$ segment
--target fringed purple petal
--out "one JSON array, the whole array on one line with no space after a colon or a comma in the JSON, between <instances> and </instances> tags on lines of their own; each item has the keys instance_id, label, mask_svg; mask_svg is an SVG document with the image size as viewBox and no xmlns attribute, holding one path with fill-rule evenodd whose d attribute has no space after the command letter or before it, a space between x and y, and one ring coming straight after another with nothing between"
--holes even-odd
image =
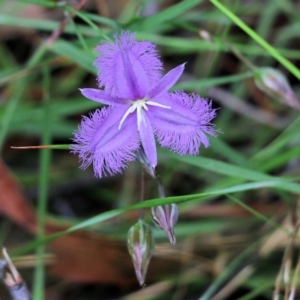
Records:
<instances>
[{"instance_id":1,"label":"fringed purple petal","mask_svg":"<svg viewBox=\"0 0 300 300\"><path fill-rule=\"evenodd\" d=\"M89 88L85 88L80 90L82 94L82 95L89 99L103 104L110 105L128 105L128 100L126 99L114 97L108 94L101 90Z\"/></svg>"},{"instance_id":2,"label":"fringed purple petal","mask_svg":"<svg viewBox=\"0 0 300 300\"><path fill-rule=\"evenodd\" d=\"M127 109L121 108L104 108L96 111L88 117L84 117L77 132L75 132L73 140L76 144L70 145L74 153L78 153L79 157L82 162L81 168L85 170L92 162L94 168L95 176L100 178L104 176L111 175L121 172L126 167L127 163L135 159L135 152L139 147L140 144L138 132L136 128L136 116L133 114L128 117L119 131L118 127L120 119Z\"/></svg>"},{"instance_id":3,"label":"fringed purple petal","mask_svg":"<svg viewBox=\"0 0 300 300\"><path fill-rule=\"evenodd\" d=\"M154 168L157 164L157 153L155 141L154 136L153 129L149 120L146 113L142 110L143 117L142 115L142 120L140 124L139 132L141 141L145 154L150 166Z\"/></svg>"},{"instance_id":4,"label":"fringed purple petal","mask_svg":"<svg viewBox=\"0 0 300 300\"><path fill-rule=\"evenodd\" d=\"M171 87L175 84L182 74L183 73L185 64L182 64L168 72L167 74L163 76L155 87L148 93L149 98L153 98L158 97L164 93L168 92Z\"/></svg>"},{"instance_id":5,"label":"fringed purple petal","mask_svg":"<svg viewBox=\"0 0 300 300\"><path fill-rule=\"evenodd\" d=\"M176 152L182 155L186 154L195 155L199 153L199 148L202 143L207 148L209 145L209 141L206 135L207 134L215 136L215 131L213 126L210 122L216 115L215 109L212 109L211 101L209 101L202 99L197 95L188 95L183 92L174 92L176 93L166 94L158 100L157 98L156 101L164 105L171 106L171 109L166 109L153 106L149 107L149 114L150 121L155 130L155 134L159 142L163 147L167 147Z\"/></svg>"},{"instance_id":6,"label":"fringed purple petal","mask_svg":"<svg viewBox=\"0 0 300 300\"><path fill-rule=\"evenodd\" d=\"M124 66L125 80L124 84L129 88L131 94L130 99L140 99L144 98L146 94L150 89L150 83L146 71L141 63L138 58L133 55L129 50L127 53L122 52L122 62Z\"/></svg>"},{"instance_id":7,"label":"fringed purple petal","mask_svg":"<svg viewBox=\"0 0 300 300\"><path fill-rule=\"evenodd\" d=\"M156 46L150 42L146 41L139 42L135 40L135 35L129 32L122 32L119 37L115 36L115 42L113 43L106 42L96 48L100 53L99 57L95 60L95 65L98 69L98 77L99 87L104 86L106 92L110 93L114 96L136 100L134 97L134 92L140 97L144 97L146 93L150 91L156 84L161 77L162 64L158 57ZM131 85L128 81L128 69L127 62L130 67L133 74L129 80L132 81L134 77L134 90L133 92ZM127 59L128 60L124 61L124 56L126 55Z\"/></svg>"}]
</instances>

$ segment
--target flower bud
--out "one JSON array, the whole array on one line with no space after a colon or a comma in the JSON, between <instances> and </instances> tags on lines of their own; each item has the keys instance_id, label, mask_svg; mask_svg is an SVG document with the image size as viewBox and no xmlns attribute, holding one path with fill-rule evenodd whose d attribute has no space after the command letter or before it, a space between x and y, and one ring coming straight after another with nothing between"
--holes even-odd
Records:
<instances>
[{"instance_id":1,"label":"flower bud","mask_svg":"<svg viewBox=\"0 0 300 300\"><path fill-rule=\"evenodd\" d=\"M205 30L201 29L198 31L199 36L205 40L211 43L213 43L213 40L209 32Z\"/></svg>"},{"instance_id":2,"label":"flower bud","mask_svg":"<svg viewBox=\"0 0 300 300\"><path fill-rule=\"evenodd\" d=\"M138 149L137 154L138 159L139 159L143 166L145 171L153 178L155 178L155 167L152 167L151 164L148 159L143 148L142 147Z\"/></svg>"},{"instance_id":3,"label":"flower bud","mask_svg":"<svg viewBox=\"0 0 300 300\"><path fill-rule=\"evenodd\" d=\"M267 67L263 67L265 68L260 68L256 71L254 75L255 83L260 90L261 90L271 97L285 104L295 108L300 109L300 103L284 75L279 71L275 69Z\"/></svg>"},{"instance_id":4,"label":"flower bud","mask_svg":"<svg viewBox=\"0 0 300 300\"><path fill-rule=\"evenodd\" d=\"M140 285L143 286L145 281L145 278L149 262L151 258L154 248L154 240L150 226L140 219L136 224L131 227L128 232L127 245L130 256L131 255L135 270L136 275Z\"/></svg>"},{"instance_id":5,"label":"flower bud","mask_svg":"<svg viewBox=\"0 0 300 300\"><path fill-rule=\"evenodd\" d=\"M173 203L173 204L162 206L153 207L151 208L152 216L153 221L157 227L163 230L164 230L168 237L171 244L175 245L176 241L176 238L174 233L174 229L176 222L177 224L178 216L178 209L177 205Z\"/></svg>"}]
</instances>

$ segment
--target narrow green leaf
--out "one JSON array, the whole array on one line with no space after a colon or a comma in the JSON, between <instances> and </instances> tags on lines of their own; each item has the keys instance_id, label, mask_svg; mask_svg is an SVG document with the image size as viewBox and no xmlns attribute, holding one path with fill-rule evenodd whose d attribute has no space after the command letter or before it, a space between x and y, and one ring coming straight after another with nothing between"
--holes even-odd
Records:
<instances>
[{"instance_id":1,"label":"narrow green leaf","mask_svg":"<svg viewBox=\"0 0 300 300\"><path fill-rule=\"evenodd\" d=\"M38 5L51 8L54 8L58 6L56 3L57 2L42 0L17 0L18 2L29 3Z\"/></svg>"},{"instance_id":2,"label":"narrow green leaf","mask_svg":"<svg viewBox=\"0 0 300 300\"><path fill-rule=\"evenodd\" d=\"M0 14L0 25L9 25L17 27L30 28L38 30L51 31L55 30L60 26L60 22L42 19L33 19L17 16ZM94 36L96 35L95 31L88 26L80 25L79 27L82 33L89 36ZM68 24L64 29L64 32L71 33L75 34L74 29L72 25Z\"/></svg>"},{"instance_id":3,"label":"narrow green leaf","mask_svg":"<svg viewBox=\"0 0 300 300\"><path fill-rule=\"evenodd\" d=\"M144 28L148 30L146 31L157 30L158 27L159 29L159 25L165 23L170 22L202 2L204 0L184 0L186 1L182 1L177 4L173 5L172 6L145 19L144 19L136 24L134 24L132 29L139 28L139 29Z\"/></svg>"},{"instance_id":4,"label":"narrow green leaf","mask_svg":"<svg viewBox=\"0 0 300 300\"><path fill-rule=\"evenodd\" d=\"M51 153L49 149L45 149L47 150L40 152L40 166L38 206L38 215L37 234L37 238L43 238L45 233L45 226L47 211L47 206L49 174L49 170L51 157ZM51 144L51 117L49 113L50 91L50 74L49 67L45 66L43 69L43 105L44 115L42 121L43 134L41 141L42 144ZM44 293L45 287L44 288L45 281L44 258L45 249L43 245L40 245L36 250L37 263L36 263L33 292L33 299L43 300L45 297Z\"/></svg>"},{"instance_id":5,"label":"narrow green leaf","mask_svg":"<svg viewBox=\"0 0 300 300\"><path fill-rule=\"evenodd\" d=\"M223 162L203 157L183 156L171 154L167 155L171 156L178 160L200 168L231 177L247 180L254 181L266 181L273 180L275 184L276 188L298 194L300 194L300 185L296 183L290 182L291 180L284 178L277 177L268 175L254 170L248 169L233 165Z\"/></svg>"},{"instance_id":6,"label":"narrow green leaf","mask_svg":"<svg viewBox=\"0 0 300 300\"><path fill-rule=\"evenodd\" d=\"M204 193L188 195L171 197L151 199L134 205L121 208L102 213L77 224L71 227L64 231L59 232L37 240L26 245L20 248L13 253L14 256L26 253L30 251L40 245L46 244L59 237L63 236L80 229L84 229L91 226L94 226L99 223L105 221L122 213L126 211L144 208L150 208L154 206L167 205L165 204L178 203L198 199L199 203L206 200L206 198L214 196L227 194L245 191L250 190L276 186L279 182L275 180L269 180L269 181L250 183L233 186L226 188Z\"/></svg>"},{"instance_id":7,"label":"narrow green leaf","mask_svg":"<svg viewBox=\"0 0 300 300\"><path fill-rule=\"evenodd\" d=\"M246 73L235 75L226 76L209 78L205 79L191 80L185 82L181 82L175 85L172 89L172 90L176 90L180 89L185 90L190 90L194 91L203 88L220 85L238 82L253 77L253 72L246 72Z\"/></svg>"},{"instance_id":8,"label":"narrow green leaf","mask_svg":"<svg viewBox=\"0 0 300 300\"><path fill-rule=\"evenodd\" d=\"M96 70L93 66L94 57L89 53L87 53L74 45L63 40L58 39L48 48L52 50L52 51L62 56L65 56L75 63L92 73L96 74Z\"/></svg>"},{"instance_id":9,"label":"narrow green leaf","mask_svg":"<svg viewBox=\"0 0 300 300\"><path fill-rule=\"evenodd\" d=\"M217 0L209 0L225 14L235 23L251 37L258 43L272 56L279 62L287 69L296 77L300 80L300 70L296 67L293 64L280 54L278 50L273 47L262 38L239 18L223 5Z\"/></svg>"}]
</instances>

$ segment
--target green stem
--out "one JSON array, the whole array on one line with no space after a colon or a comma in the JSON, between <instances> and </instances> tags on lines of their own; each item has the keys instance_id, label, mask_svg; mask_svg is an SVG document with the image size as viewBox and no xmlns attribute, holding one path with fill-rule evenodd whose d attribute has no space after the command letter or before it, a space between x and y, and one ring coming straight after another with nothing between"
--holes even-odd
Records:
<instances>
[{"instance_id":1,"label":"green stem","mask_svg":"<svg viewBox=\"0 0 300 300\"><path fill-rule=\"evenodd\" d=\"M49 175L49 170L51 155L51 149L46 149L40 152L40 172L38 204L38 217L37 238L39 239L45 237L46 210L47 212L47 198ZM44 96L43 102L44 106L43 129L42 144L49 144L51 141L51 134L50 125L51 117L49 113L50 95L49 97L50 85L50 76L49 67L45 66L43 69L43 76L44 80L43 84ZM33 292L33 299L38 300L42 300L45 298L44 291L44 281L45 277L44 266L44 245L39 245L36 250L36 257L37 261L36 265Z\"/></svg>"}]
</instances>

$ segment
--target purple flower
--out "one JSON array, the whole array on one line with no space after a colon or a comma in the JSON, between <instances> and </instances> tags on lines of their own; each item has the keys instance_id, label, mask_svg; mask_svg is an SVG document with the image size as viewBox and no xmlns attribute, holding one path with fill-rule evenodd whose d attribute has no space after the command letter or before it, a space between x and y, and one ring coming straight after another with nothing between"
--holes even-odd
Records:
<instances>
[{"instance_id":1,"label":"purple flower","mask_svg":"<svg viewBox=\"0 0 300 300\"><path fill-rule=\"evenodd\" d=\"M200 145L209 146L209 141L206 134L214 135L215 131L210 122L215 116L215 111L211 106L211 102L200 98L198 95L188 95L181 91L169 93L169 89L177 82L184 69L184 64L178 66L163 76L161 74L162 64L159 58L154 44L144 41L140 42L135 40L134 34L127 32L122 32L119 37L115 36L115 43L105 42L96 48L100 53L99 57L95 60L95 65L98 69L98 81L103 90L87 88L80 90L86 98L105 104L109 106L91 114L90 118L84 117L74 138L76 144L72 145L72 151L78 153L84 169L93 162L95 175L101 177L121 172L128 162L134 160L138 149L143 149L150 166L155 167L157 163L157 154L155 140L155 136L160 144L182 155L187 154L198 155Z\"/></svg>"}]
</instances>

